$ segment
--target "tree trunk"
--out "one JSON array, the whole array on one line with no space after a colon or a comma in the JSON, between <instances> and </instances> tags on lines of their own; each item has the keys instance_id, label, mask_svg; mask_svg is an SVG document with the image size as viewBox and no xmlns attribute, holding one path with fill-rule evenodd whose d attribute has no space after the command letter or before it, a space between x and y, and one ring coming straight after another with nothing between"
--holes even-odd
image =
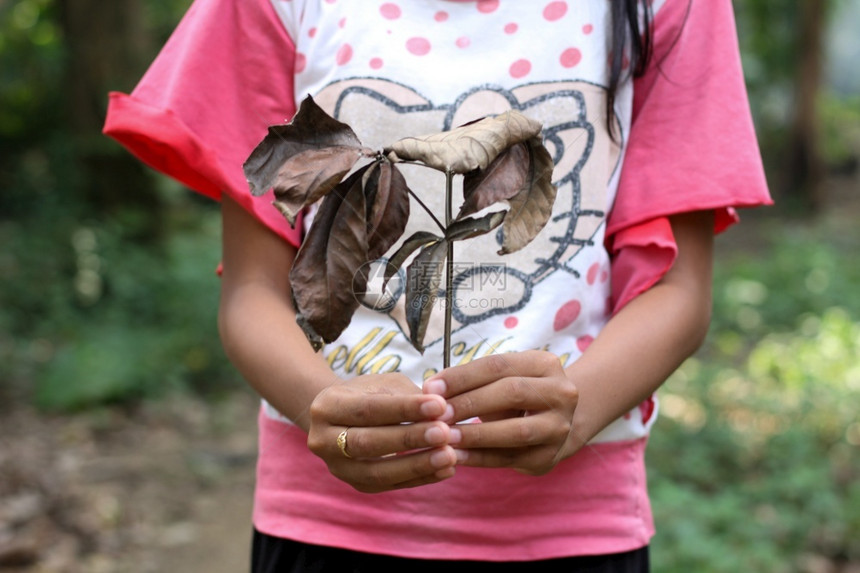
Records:
<instances>
[{"instance_id":1,"label":"tree trunk","mask_svg":"<svg viewBox=\"0 0 860 573\"><path fill-rule=\"evenodd\" d=\"M817 110L821 84L823 61L823 36L826 23L827 0L800 0L798 19L798 62L795 85L795 107L787 156L788 164L786 168L787 182L785 189L788 201L792 207L802 211L813 213L821 209L823 199L821 190L824 177L824 168L820 150L819 118Z\"/></svg>"},{"instance_id":2,"label":"tree trunk","mask_svg":"<svg viewBox=\"0 0 860 573\"><path fill-rule=\"evenodd\" d=\"M157 241L161 236L163 216L163 202L157 192L151 172L136 159L103 136L101 132L105 116L108 90L129 91L143 73L154 52L149 39L141 0L60 0L61 16L67 47L67 108L76 158L80 167L85 198L95 213L110 216L133 209L134 228L125 229L133 236L148 241Z\"/></svg>"}]
</instances>

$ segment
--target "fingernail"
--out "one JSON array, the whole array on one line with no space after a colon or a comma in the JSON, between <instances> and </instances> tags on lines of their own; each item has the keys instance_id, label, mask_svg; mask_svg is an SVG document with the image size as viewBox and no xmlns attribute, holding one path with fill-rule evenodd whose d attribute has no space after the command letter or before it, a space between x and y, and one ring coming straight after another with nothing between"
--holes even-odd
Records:
<instances>
[{"instance_id":1,"label":"fingernail","mask_svg":"<svg viewBox=\"0 0 860 573\"><path fill-rule=\"evenodd\" d=\"M468 460L469 454L468 450L454 449L458 465L459 464L464 463Z\"/></svg>"},{"instance_id":2,"label":"fingernail","mask_svg":"<svg viewBox=\"0 0 860 573\"><path fill-rule=\"evenodd\" d=\"M456 472L456 470L453 466L439 470L434 474L436 478L443 479L447 479L454 476Z\"/></svg>"},{"instance_id":3,"label":"fingernail","mask_svg":"<svg viewBox=\"0 0 860 573\"><path fill-rule=\"evenodd\" d=\"M426 430L424 436L426 441L428 445L434 445L443 443L445 440L445 433L441 428L437 426L433 426Z\"/></svg>"},{"instance_id":4,"label":"fingernail","mask_svg":"<svg viewBox=\"0 0 860 573\"><path fill-rule=\"evenodd\" d=\"M446 404L445 410L443 414L439 419L446 422L454 420L454 412L453 408L450 404Z\"/></svg>"},{"instance_id":5,"label":"fingernail","mask_svg":"<svg viewBox=\"0 0 860 573\"><path fill-rule=\"evenodd\" d=\"M451 462L450 453L448 449L446 449L433 453L430 459L431 465L435 468L442 468L450 466Z\"/></svg>"},{"instance_id":6,"label":"fingernail","mask_svg":"<svg viewBox=\"0 0 860 573\"><path fill-rule=\"evenodd\" d=\"M453 445L462 442L462 431L458 428L451 426L448 441L448 443Z\"/></svg>"},{"instance_id":7,"label":"fingernail","mask_svg":"<svg viewBox=\"0 0 860 573\"><path fill-rule=\"evenodd\" d=\"M428 418L434 418L439 416L445 412L445 403L435 399L433 400L429 400L421 404L419 409L422 415Z\"/></svg>"},{"instance_id":8,"label":"fingernail","mask_svg":"<svg viewBox=\"0 0 860 573\"><path fill-rule=\"evenodd\" d=\"M424 383L424 389L426 393L439 395L444 396L447 390L447 386L443 379L432 379Z\"/></svg>"}]
</instances>

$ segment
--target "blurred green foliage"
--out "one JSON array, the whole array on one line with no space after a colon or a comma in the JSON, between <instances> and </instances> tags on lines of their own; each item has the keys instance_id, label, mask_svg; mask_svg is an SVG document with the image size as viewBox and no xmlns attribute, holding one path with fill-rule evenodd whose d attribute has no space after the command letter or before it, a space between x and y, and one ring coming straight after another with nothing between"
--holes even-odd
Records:
<instances>
[{"instance_id":1,"label":"blurred green foliage","mask_svg":"<svg viewBox=\"0 0 860 573\"><path fill-rule=\"evenodd\" d=\"M0 340L5 355L0 360L0 378L20 393L31 396L41 408L56 410L76 409L105 403L165 395L169 391L192 389L204 392L216 391L236 382L220 347L216 324L220 221L217 210L190 201L172 206L173 220L163 222L169 229L164 245L140 249L130 238L133 214L108 221L57 221L54 217L28 219L26 225L13 221L0 222L0 238L4 245L0 266L5 280L0 291Z\"/></svg>"},{"instance_id":2,"label":"blurred green foliage","mask_svg":"<svg viewBox=\"0 0 860 573\"><path fill-rule=\"evenodd\" d=\"M786 146L789 142L795 101L798 67L801 55L806 48L799 37L799 20L802 16L801 2L794 0L734 0L733 5L735 11L745 77L758 137L767 169L773 174L785 169ZM821 157L829 168L857 168L860 145L860 94L838 93L827 85L827 77L822 77L824 84L819 103L819 116L821 123ZM823 0L826 17L831 20L852 9L845 0ZM846 63L840 60L839 67L832 73L857 74L855 62ZM823 62L822 75L827 71Z\"/></svg>"},{"instance_id":3,"label":"blurred green foliage","mask_svg":"<svg viewBox=\"0 0 860 573\"><path fill-rule=\"evenodd\" d=\"M826 226L773 231L773 246L761 252L749 253L718 263L715 281L714 319L708 341L698 356L687 361L661 390L661 415L651 437L648 462L658 534L654 542L655 570L663 572L709 571L714 573L743 571L802 572L813 558L833 563L860 561L860 337L860 299L855 295L860 276L855 249L860 240L860 231L830 242Z\"/></svg>"},{"instance_id":4,"label":"blurred green foliage","mask_svg":"<svg viewBox=\"0 0 860 573\"><path fill-rule=\"evenodd\" d=\"M0 3L0 179L4 186L0 198L0 277L0 397L33 400L43 408L66 410L160 395L179 388L222 389L227 380L235 383L219 345L214 312L217 305L218 219L217 206L192 197L177 185L151 175L129 158L134 170L121 172L110 181L122 185L106 191L116 198L109 206L97 201L92 189L106 174L105 163L87 163L100 155L127 156L126 152L93 130L82 132L69 94L70 52L65 23L71 5L49 0L21 0ZM141 25L152 44L150 60L189 4L188 0L143 1ZM129 196L142 185L150 187L149 206ZM94 86L106 104L107 89L133 86ZM143 69L130 73L139 77Z\"/></svg>"},{"instance_id":5,"label":"blurred green foliage","mask_svg":"<svg viewBox=\"0 0 860 573\"><path fill-rule=\"evenodd\" d=\"M837 97L831 94L826 94L822 99L820 112L822 135L822 153L827 162L837 170L856 170L859 162L858 155L860 148L860 94L846 97Z\"/></svg>"},{"instance_id":6,"label":"blurred green foliage","mask_svg":"<svg viewBox=\"0 0 860 573\"><path fill-rule=\"evenodd\" d=\"M0 195L0 213L3 219L25 215L33 211L41 201L50 199L58 180L67 180L71 169L68 161L62 161L69 148L60 135L64 118L60 86L63 73L65 54L61 38L56 7L49 0L32 0L24 2L0 2L0 180L3 184L3 191Z\"/></svg>"}]
</instances>

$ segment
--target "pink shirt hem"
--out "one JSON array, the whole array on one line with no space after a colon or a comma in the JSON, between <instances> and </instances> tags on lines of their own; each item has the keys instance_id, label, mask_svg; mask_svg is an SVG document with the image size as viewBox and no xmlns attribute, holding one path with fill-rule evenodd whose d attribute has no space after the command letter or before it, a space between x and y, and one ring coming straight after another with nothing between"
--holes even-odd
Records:
<instances>
[{"instance_id":1,"label":"pink shirt hem","mask_svg":"<svg viewBox=\"0 0 860 573\"><path fill-rule=\"evenodd\" d=\"M500 561L548 559L565 556L614 553L645 547L654 533L649 502L646 496L644 454L647 439L605 443L587 447L543 477L528 476L509 470L483 470L461 467L455 477L439 484L379 494L362 494L332 476L322 461L307 450L305 433L298 427L271 419L260 412L260 455L253 524L262 532L307 543L414 558Z\"/></svg>"}]
</instances>

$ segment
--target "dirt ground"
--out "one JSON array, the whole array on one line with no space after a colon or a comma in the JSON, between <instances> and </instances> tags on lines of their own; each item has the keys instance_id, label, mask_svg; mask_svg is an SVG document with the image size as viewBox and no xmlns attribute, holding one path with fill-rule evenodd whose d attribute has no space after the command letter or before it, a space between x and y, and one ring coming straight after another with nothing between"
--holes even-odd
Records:
<instances>
[{"instance_id":1,"label":"dirt ground","mask_svg":"<svg viewBox=\"0 0 860 573\"><path fill-rule=\"evenodd\" d=\"M48 416L20 407L0 414L0 572L71 573L227 572L248 570L251 508L256 448L256 398L246 391L239 390L213 403L189 397L176 397L167 402L140 405L132 409L110 408L76 415Z\"/></svg>"}]
</instances>

